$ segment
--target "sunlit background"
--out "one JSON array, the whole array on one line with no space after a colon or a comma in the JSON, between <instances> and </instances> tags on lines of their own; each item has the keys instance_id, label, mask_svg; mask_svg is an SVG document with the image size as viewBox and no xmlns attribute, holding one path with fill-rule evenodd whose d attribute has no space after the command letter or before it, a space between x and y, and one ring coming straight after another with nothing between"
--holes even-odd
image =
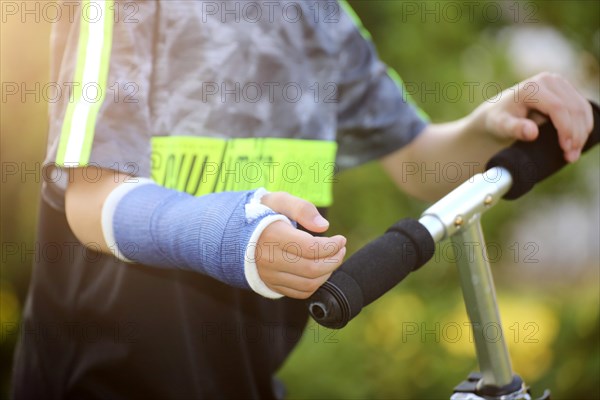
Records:
<instances>
[{"instance_id":1,"label":"sunlit background","mask_svg":"<svg viewBox=\"0 0 600 400\"><path fill-rule=\"evenodd\" d=\"M502 253L492 262L504 328L514 367L539 396L546 387L552 389L555 398L600 398L599 304L600 153L596 148L577 163L537 187L530 195L513 203L501 203L483 219L487 240ZM416 102L437 122L461 117L496 92L544 69L562 73L590 98L599 101L600 1L448 2L350 1L374 39L382 59L399 71ZM477 367L455 266L448 262L453 254L442 244L438 257L366 310L341 331L335 332L310 324L302 341L278 375L288 386L289 398L448 398L453 388ZM17 336L11 328L18 325L27 290L33 253L21 250L34 249L35 227L40 185L39 165L43 160L46 142L46 102L33 96L6 95L6 82L31 88L49 83L49 22L1 17L1 141L2 177L1 210L2 260L0 286L0 349L2 397L7 397L13 349ZM342 173L335 187L335 206L330 210L331 232L346 234L352 253L398 219L408 216L417 217L427 205L399 193L375 163Z\"/></svg>"}]
</instances>

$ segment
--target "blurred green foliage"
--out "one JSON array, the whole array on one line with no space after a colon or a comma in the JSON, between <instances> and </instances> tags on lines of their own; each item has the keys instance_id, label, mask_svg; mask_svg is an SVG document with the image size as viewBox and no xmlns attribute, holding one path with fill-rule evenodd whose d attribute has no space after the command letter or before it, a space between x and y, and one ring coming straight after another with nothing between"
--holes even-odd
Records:
<instances>
[{"instance_id":1,"label":"blurred green foliage","mask_svg":"<svg viewBox=\"0 0 600 400\"><path fill-rule=\"evenodd\" d=\"M310 323L301 343L279 373L289 389L289 398L448 398L452 388L477 368L455 269L442 259L431 263L362 313L344 329L336 333ZM410 88L439 88L448 83L496 82L505 88L525 78L513 67L520 62L507 56L506 33L514 29L552 27L565 36L579 58L589 83L588 91L598 91L598 60L600 56L600 2L575 0L522 2L453 2L349 1L375 40L382 59L397 70ZM560 280L545 280L522 272L507 253L500 262L493 264L505 332L515 367L537 395L549 386L556 398L600 398L597 378L600 374L598 259L577 276ZM13 243L29 249L33 248L40 178L7 176L3 169L1 201L2 264L0 268L0 315L2 330L0 338L1 394L6 396L15 335L6 335L5 325L18 323L31 271L31 256L8 256L4 244ZM335 189L336 204L330 211L331 231L347 235L352 253L399 218L418 215L427 206L404 195L396 189L375 162L340 174ZM589 171L598 171L598 149L581 161L548 180L526 198L514 203L501 203L483 219L487 239L508 247L512 241L509 228L530 211L538 208L542 199L564 197L566 193L576 193L578 201L597 202L598 182L589 180ZM30 168L44 159L47 103L27 98L25 102L13 95L0 103L0 155L3 165L14 162ZM48 23L16 22L1 24L0 71L2 82L49 82ZM414 91L413 97L436 122L458 118L469 112L487 96L479 89L471 100L463 94L457 102ZM459 5L463 16L457 20L452 8ZM467 15L467 3L471 4L472 17Z\"/></svg>"}]
</instances>

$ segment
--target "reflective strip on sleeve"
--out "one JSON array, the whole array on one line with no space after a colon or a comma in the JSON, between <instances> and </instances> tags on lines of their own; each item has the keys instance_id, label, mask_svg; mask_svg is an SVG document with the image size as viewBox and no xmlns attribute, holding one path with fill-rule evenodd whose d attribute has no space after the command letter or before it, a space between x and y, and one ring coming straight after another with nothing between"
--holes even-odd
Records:
<instances>
[{"instance_id":1,"label":"reflective strip on sleeve","mask_svg":"<svg viewBox=\"0 0 600 400\"><path fill-rule=\"evenodd\" d=\"M62 127L56 162L59 166L70 166L87 165L90 155L97 115L105 97L111 47L112 43L113 17L113 0L82 0L80 11L81 15L78 48L72 96L69 100Z\"/></svg>"},{"instance_id":2,"label":"reflective strip on sleeve","mask_svg":"<svg viewBox=\"0 0 600 400\"><path fill-rule=\"evenodd\" d=\"M403 81L398 73L392 68L388 66L387 71L388 75L396 84L402 92L404 98L408 103L414 107L418 115L425 121L429 121L430 119L427 113L418 106L412 97L407 91ZM346 0L339 0L340 5L356 26L365 40L372 42L372 37L369 31L365 28L357 14Z\"/></svg>"},{"instance_id":3,"label":"reflective strip on sleeve","mask_svg":"<svg viewBox=\"0 0 600 400\"><path fill-rule=\"evenodd\" d=\"M372 41L372 37L369 31L363 26L362 22L359 17L354 10L346 0L339 0L339 3L343 9L346 14L351 18L353 22L359 30L362 36L367 40Z\"/></svg>"},{"instance_id":4,"label":"reflective strip on sleeve","mask_svg":"<svg viewBox=\"0 0 600 400\"><path fill-rule=\"evenodd\" d=\"M214 192L250 190L263 187L270 191L284 191L309 201L318 206L328 206L332 204L332 185L335 180L335 162L337 143L333 141L274 138L238 138L228 139L182 136L152 137L152 179L159 184L168 188L186 192L198 196Z\"/></svg>"},{"instance_id":5,"label":"reflective strip on sleeve","mask_svg":"<svg viewBox=\"0 0 600 400\"><path fill-rule=\"evenodd\" d=\"M428 114L416 104L414 100L407 90L402 79L395 69L388 66L387 72L390 77L402 91L403 96L406 101L414 107L417 113L422 119L426 121L430 121L430 118Z\"/></svg>"}]
</instances>

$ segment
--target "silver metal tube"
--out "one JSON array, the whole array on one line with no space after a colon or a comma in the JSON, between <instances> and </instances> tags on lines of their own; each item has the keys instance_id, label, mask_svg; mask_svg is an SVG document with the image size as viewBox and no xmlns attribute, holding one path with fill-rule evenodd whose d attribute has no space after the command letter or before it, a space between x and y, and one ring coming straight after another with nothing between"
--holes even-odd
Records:
<instances>
[{"instance_id":1,"label":"silver metal tube","mask_svg":"<svg viewBox=\"0 0 600 400\"><path fill-rule=\"evenodd\" d=\"M458 268L467 312L472 325L477 356L482 376L481 385L490 385L500 387L508 384L512 381L513 373L497 306L496 297L493 280L486 252L486 248L478 215L465 228L451 237L456 249L460 249L460 254L456 254Z\"/></svg>"},{"instance_id":2,"label":"silver metal tube","mask_svg":"<svg viewBox=\"0 0 600 400\"><path fill-rule=\"evenodd\" d=\"M471 223L471 221L493 206L510 188L512 184L512 178L508 170L500 167L495 167L483 173L475 175L434 204L423 213L419 221L427 228L436 242L450 237Z\"/></svg>"},{"instance_id":3,"label":"silver metal tube","mask_svg":"<svg viewBox=\"0 0 600 400\"><path fill-rule=\"evenodd\" d=\"M495 204L512 186L512 178L508 170L500 167L495 167L481 174L477 174L434 204L423 213L419 221L427 228L436 243L450 237L460 254L456 254L463 295L474 336L476 351L482 376L481 385L502 386L509 384L512 380L513 374L510 360L502 329L497 305L494 285L480 223L480 216Z\"/></svg>"}]
</instances>

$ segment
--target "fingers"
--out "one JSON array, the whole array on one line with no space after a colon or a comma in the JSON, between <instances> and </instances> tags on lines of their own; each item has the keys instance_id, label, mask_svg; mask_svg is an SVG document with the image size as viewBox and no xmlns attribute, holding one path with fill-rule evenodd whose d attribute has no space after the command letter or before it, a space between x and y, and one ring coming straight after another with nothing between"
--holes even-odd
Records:
<instances>
[{"instance_id":1,"label":"fingers","mask_svg":"<svg viewBox=\"0 0 600 400\"><path fill-rule=\"evenodd\" d=\"M318 259L306 258L288 253L277 248L267 254L262 253L261 257L257 257L257 265L261 266L266 273L270 272L285 272L301 278L310 279L314 279L333 272L342 262L347 248L342 247L333 255Z\"/></svg>"},{"instance_id":2,"label":"fingers","mask_svg":"<svg viewBox=\"0 0 600 400\"><path fill-rule=\"evenodd\" d=\"M572 129L574 134L573 141L573 146L583 147L591 130L593 129L593 116L591 106L586 98L582 96L570 82L558 75L554 75L557 84L548 86L554 93L562 99L572 119L574 125Z\"/></svg>"},{"instance_id":3,"label":"fingers","mask_svg":"<svg viewBox=\"0 0 600 400\"><path fill-rule=\"evenodd\" d=\"M524 141L531 141L536 139L539 133L539 129L536 123L530 119L516 117L508 112L499 112L501 113L494 114L492 118L492 123L499 135L503 137L512 138Z\"/></svg>"},{"instance_id":4,"label":"fingers","mask_svg":"<svg viewBox=\"0 0 600 400\"><path fill-rule=\"evenodd\" d=\"M265 195L261 200L262 204L266 205L275 211L286 216L291 219L296 221L308 230L315 232L325 232L329 226L329 222L321 216L316 207L312 203L285 192L275 192Z\"/></svg>"},{"instance_id":5,"label":"fingers","mask_svg":"<svg viewBox=\"0 0 600 400\"><path fill-rule=\"evenodd\" d=\"M294 228L282 221L277 221L269 226L262 234L259 241L268 246L273 247L277 247L290 254L312 259L326 257L333 255L346 244L346 238L340 235L329 237L315 237L306 232Z\"/></svg>"},{"instance_id":6,"label":"fingers","mask_svg":"<svg viewBox=\"0 0 600 400\"><path fill-rule=\"evenodd\" d=\"M533 83L537 92L526 101L526 105L547 115L551 120L558 132L560 145L564 152L566 161L573 162L579 158L582 149L593 127L593 117L590 104L568 81L557 74L543 73L534 77L529 84Z\"/></svg>"},{"instance_id":7,"label":"fingers","mask_svg":"<svg viewBox=\"0 0 600 400\"><path fill-rule=\"evenodd\" d=\"M340 235L329 238L325 237L314 237L307 233L294 228L288 224L279 221L273 223L266 228L260 236L255 256L259 276L269 288L287 296L297 298L307 298L325 282L334 270L340 266L346 253L346 239Z\"/></svg>"},{"instance_id":8,"label":"fingers","mask_svg":"<svg viewBox=\"0 0 600 400\"><path fill-rule=\"evenodd\" d=\"M303 267L312 271L309 276L303 276L290 272L282 271L276 268L265 268L259 269L260 277L267 286L273 290L290 297L304 299L309 297L322 285L327 281L335 269L341 265L346 250L344 247L333 259L337 261L330 264L312 260L312 264L307 264L303 263ZM291 263L290 265L302 266L302 263Z\"/></svg>"},{"instance_id":9,"label":"fingers","mask_svg":"<svg viewBox=\"0 0 600 400\"><path fill-rule=\"evenodd\" d=\"M272 272L265 274L266 278L268 275L272 287L285 288L306 293L309 295L315 292L324 282L328 280L332 273L332 272L322 275L316 278L305 278L285 272Z\"/></svg>"}]
</instances>

